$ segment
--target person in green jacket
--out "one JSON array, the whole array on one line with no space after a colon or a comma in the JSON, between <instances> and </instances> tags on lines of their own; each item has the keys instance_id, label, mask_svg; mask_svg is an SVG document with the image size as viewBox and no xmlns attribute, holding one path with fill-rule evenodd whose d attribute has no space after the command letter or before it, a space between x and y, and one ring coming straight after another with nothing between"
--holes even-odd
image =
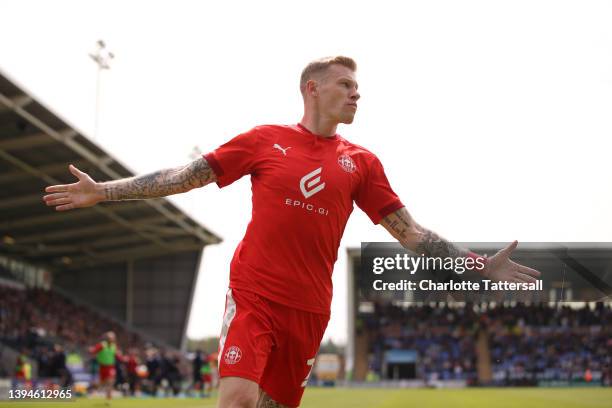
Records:
<instances>
[{"instance_id":1,"label":"person in green jacket","mask_svg":"<svg viewBox=\"0 0 612 408\"><path fill-rule=\"evenodd\" d=\"M201 378L202 384L202 397L208 397L212 391L212 372L208 356L204 357L200 371Z\"/></svg>"},{"instance_id":2,"label":"person in green jacket","mask_svg":"<svg viewBox=\"0 0 612 408\"><path fill-rule=\"evenodd\" d=\"M104 340L103 340L90 348L90 352L94 354L99 367L99 377L101 387L105 390L107 400L112 400L112 390L114 385L116 374L115 364L116 360L121 358L116 343L116 337L114 332L110 331L104 334Z\"/></svg>"}]
</instances>

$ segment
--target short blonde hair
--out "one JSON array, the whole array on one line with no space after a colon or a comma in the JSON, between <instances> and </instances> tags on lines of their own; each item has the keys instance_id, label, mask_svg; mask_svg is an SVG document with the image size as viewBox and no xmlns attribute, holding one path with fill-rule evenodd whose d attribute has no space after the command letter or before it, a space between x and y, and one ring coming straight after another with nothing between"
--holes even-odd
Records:
<instances>
[{"instance_id":1,"label":"short blonde hair","mask_svg":"<svg viewBox=\"0 0 612 408\"><path fill-rule=\"evenodd\" d=\"M303 94L305 90L306 84L314 75L325 71L331 66L335 64L344 66L355 72L357 68L356 62L352 58L344 56L332 56L318 59L309 63L302 72L300 80L300 90Z\"/></svg>"}]
</instances>

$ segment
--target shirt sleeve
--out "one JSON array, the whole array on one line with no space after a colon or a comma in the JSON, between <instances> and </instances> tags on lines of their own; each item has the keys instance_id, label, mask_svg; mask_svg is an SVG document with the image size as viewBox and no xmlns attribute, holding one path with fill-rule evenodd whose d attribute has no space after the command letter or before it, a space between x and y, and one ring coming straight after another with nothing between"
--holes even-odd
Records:
<instances>
[{"instance_id":1,"label":"shirt sleeve","mask_svg":"<svg viewBox=\"0 0 612 408\"><path fill-rule=\"evenodd\" d=\"M359 185L355 200L358 207L367 214L374 224L378 224L383 218L399 209L404 207L403 203L392 189L389 183L381 163L378 158L374 156L373 160L371 160L368 167L366 176L362 179Z\"/></svg>"},{"instance_id":2,"label":"shirt sleeve","mask_svg":"<svg viewBox=\"0 0 612 408\"><path fill-rule=\"evenodd\" d=\"M229 185L243 176L252 173L254 169L254 162L257 151L257 143L258 137L256 129L254 128L233 138L213 151L204 155L204 157L211 167L217 177L217 185L221 188Z\"/></svg>"}]
</instances>

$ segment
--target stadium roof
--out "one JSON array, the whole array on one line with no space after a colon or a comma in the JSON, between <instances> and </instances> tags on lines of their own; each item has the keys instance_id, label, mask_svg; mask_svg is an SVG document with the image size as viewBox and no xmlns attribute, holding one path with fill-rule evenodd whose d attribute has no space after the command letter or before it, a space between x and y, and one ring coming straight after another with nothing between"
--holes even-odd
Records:
<instances>
[{"instance_id":1,"label":"stadium roof","mask_svg":"<svg viewBox=\"0 0 612 408\"><path fill-rule=\"evenodd\" d=\"M108 180L132 176L132 172L101 148L36 100L30 94L0 71L0 252L12 257L49 270L73 270L200 249L209 244L219 243L221 239L188 216L166 199L116 203L105 203L88 209L59 213L44 205L42 199L44 187L51 184L65 184L74 182L74 178L66 168L70 162L88 173L96 180Z\"/></svg>"}]
</instances>

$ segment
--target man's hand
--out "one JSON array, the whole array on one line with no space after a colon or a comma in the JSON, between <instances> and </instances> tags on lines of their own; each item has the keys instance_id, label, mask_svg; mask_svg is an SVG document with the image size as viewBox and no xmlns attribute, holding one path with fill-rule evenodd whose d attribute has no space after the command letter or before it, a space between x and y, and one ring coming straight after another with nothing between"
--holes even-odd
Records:
<instances>
[{"instance_id":1,"label":"man's hand","mask_svg":"<svg viewBox=\"0 0 612 408\"><path fill-rule=\"evenodd\" d=\"M170 195L183 193L206 185L217 180L216 175L203 156L186 165L157 171L148 174L111 181L98 183L94 181L85 173L70 165L70 172L80 180L75 184L50 186L46 188L46 192L53 193L42 197L48 206L56 206L56 210L61 211L70 210L75 208L90 207L102 201L140 200L164 197Z\"/></svg>"},{"instance_id":2,"label":"man's hand","mask_svg":"<svg viewBox=\"0 0 612 408\"><path fill-rule=\"evenodd\" d=\"M516 263L510 260L510 255L518 245L518 241L514 241L505 248L499 251L493 256L488 259L486 268L482 274L483 277L495 281L504 281L520 283L520 282L535 283L537 278L542 274L539 271Z\"/></svg>"},{"instance_id":3,"label":"man's hand","mask_svg":"<svg viewBox=\"0 0 612 408\"><path fill-rule=\"evenodd\" d=\"M99 188L99 184L94 181L89 175L81 171L71 164L68 169L79 181L72 184L48 186L45 190L48 194L42 197L47 206L55 206L56 211L62 211L71 210L77 208L91 207L105 199L104 192Z\"/></svg>"}]
</instances>

